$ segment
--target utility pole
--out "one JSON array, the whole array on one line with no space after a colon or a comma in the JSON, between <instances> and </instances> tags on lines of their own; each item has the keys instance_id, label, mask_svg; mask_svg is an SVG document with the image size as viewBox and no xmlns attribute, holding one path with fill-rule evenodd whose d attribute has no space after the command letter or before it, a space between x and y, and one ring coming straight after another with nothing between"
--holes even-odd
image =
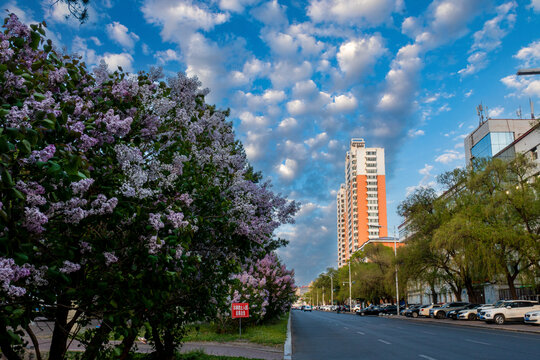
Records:
<instances>
[{"instance_id":1,"label":"utility pole","mask_svg":"<svg viewBox=\"0 0 540 360\"><path fill-rule=\"evenodd\" d=\"M349 300L350 312L352 309L352 290L351 273L351 259L349 259Z\"/></svg>"}]
</instances>

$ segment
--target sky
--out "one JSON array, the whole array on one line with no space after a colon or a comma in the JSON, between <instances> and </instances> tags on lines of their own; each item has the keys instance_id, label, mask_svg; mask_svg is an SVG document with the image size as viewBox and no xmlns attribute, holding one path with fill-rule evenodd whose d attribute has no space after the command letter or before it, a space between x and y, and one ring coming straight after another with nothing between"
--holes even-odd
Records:
<instances>
[{"instance_id":1,"label":"sky","mask_svg":"<svg viewBox=\"0 0 540 360\"><path fill-rule=\"evenodd\" d=\"M434 185L438 174L464 165L463 138L478 126L477 106L482 103L488 116L495 118L515 118L520 107L524 117L530 117L529 98L540 108L540 77L516 77L518 68L540 67L540 0L501 1L489 0L313 0L309 1L217 0L90 0L89 21L82 25L68 15L66 4L49 0L0 0L1 8L14 12L26 23L46 21L49 36L59 48L81 56L90 69L103 59L113 71L118 65L128 72L147 71L152 66L162 66L167 76L182 72L196 77L210 90L207 101L231 112L230 119L252 165L272 182L275 191L302 204L294 225L281 226L277 235L291 242L278 253L289 268L295 268L297 285L306 285L327 268L337 266L336 192L344 179L345 156L351 138L364 138L368 147L385 147L389 235L403 221L396 213L399 204L417 187Z\"/></svg>"}]
</instances>

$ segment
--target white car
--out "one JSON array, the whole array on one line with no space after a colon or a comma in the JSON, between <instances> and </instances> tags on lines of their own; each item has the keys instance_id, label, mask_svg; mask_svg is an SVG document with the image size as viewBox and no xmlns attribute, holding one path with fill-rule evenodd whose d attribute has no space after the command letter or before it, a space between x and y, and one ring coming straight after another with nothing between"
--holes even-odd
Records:
<instances>
[{"instance_id":1,"label":"white car","mask_svg":"<svg viewBox=\"0 0 540 360\"><path fill-rule=\"evenodd\" d=\"M432 304L421 308L419 312L419 316L422 316L429 317L429 310L434 308L438 308L442 306L442 304Z\"/></svg>"},{"instance_id":2,"label":"white car","mask_svg":"<svg viewBox=\"0 0 540 360\"><path fill-rule=\"evenodd\" d=\"M484 306L491 306L491 304L482 304L470 309L468 309L460 310L457 314L457 318L461 320L475 320L477 319L477 315L479 310L485 309Z\"/></svg>"},{"instance_id":3,"label":"white car","mask_svg":"<svg viewBox=\"0 0 540 360\"><path fill-rule=\"evenodd\" d=\"M356 312L361 310L362 309L361 305L358 304L354 306L352 310L352 312Z\"/></svg>"},{"instance_id":4,"label":"white car","mask_svg":"<svg viewBox=\"0 0 540 360\"><path fill-rule=\"evenodd\" d=\"M526 313L534 311L540 310L540 304L534 301L520 300L510 300L508 301L504 301L496 307L491 309L482 310L480 314L481 314L482 319L489 323L494 322L499 325L501 325L508 321L523 320Z\"/></svg>"},{"instance_id":5,"label":"white car","mask_svg":"<svg viewBox=\"0 0 540 360\"><path fill-rule=\"evenodd\" d=\"M528 324L540 325L540 311L531 311L533 312L529 312L524 315L524 322Z\"/></svg>"}]
</instances>

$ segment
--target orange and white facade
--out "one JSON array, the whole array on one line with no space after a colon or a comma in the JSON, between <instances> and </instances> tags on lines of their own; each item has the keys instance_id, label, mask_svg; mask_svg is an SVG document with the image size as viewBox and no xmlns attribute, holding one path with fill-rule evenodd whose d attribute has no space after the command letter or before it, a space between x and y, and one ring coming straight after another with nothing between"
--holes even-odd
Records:
<instances>
[{"instance_id":1,"label":"orange and white facade","mask_svg":"<svg viewBox=\"0 0 540 360\"><path fill-rule=\"evenodd\" d=\"M338 241L338 268L346 265L350 256L369 240L388 236L387 231L387 219L385 173L385 157L383 148L366 148L364 139L351 139L350 148L346 155L345 170L345 184L342 184L337 194L337 219Z\"/></svg>"}]
</instances>

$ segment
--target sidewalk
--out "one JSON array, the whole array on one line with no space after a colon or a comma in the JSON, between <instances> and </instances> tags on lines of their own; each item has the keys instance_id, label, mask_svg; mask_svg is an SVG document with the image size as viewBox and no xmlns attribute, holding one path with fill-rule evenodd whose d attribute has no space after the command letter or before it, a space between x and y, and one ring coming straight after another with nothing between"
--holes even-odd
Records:
<instances>
[{"instance_id":1,"label":"sidewalk","mask_svg":"<svg viewBox=\"0 0 540 360\"><path fill-rule=\"evenodd\" d=\"M188 342L183 344L180 350L181 353L184 353L196 350L201 350L210 355L242 357L250 359L269 360L283 360L283 347L266 346L247 342L248 341L234 341L225 343L213 342ZM41 322L32 326L38 340L41 349L49 349L52 337L52 328L45 322ZM152 347L137 340L134 344L137 348L136 352L143 353L148 353L153 351ZM74 339L69 345L69 350L74 351L82 351L83 345ZM30 339L25 337L28 342L27 350L32 351L33 347ZM110 341L111 344L120 343L117 341Z\"/></svg>"}]
</instances>

